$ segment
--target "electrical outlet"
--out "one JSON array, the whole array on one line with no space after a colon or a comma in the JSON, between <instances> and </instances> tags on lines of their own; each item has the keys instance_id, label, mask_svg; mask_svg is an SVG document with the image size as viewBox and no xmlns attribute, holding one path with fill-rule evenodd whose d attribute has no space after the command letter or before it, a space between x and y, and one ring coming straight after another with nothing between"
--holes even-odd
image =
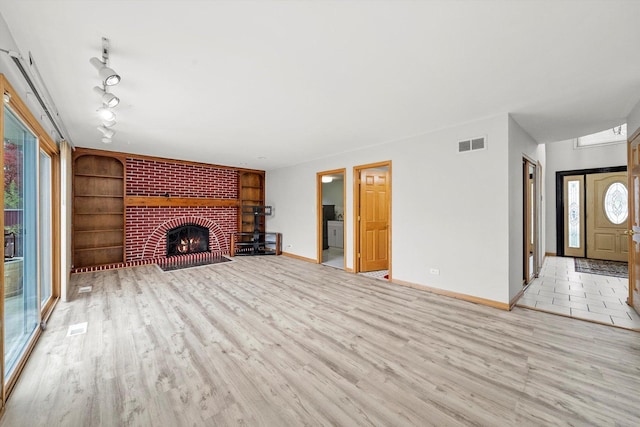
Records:
<instances>
[{"instance_id":1,"label":"electrical outlet","mask_svg":"<svg viewBox=\"0 0 640 427\"><path fill-rule=\"evenodd\" d=\"M435 268L431 268L430 270L430 274L434 275L438 275L440 274L440 270Z\"/></svg>"}]
</instances>

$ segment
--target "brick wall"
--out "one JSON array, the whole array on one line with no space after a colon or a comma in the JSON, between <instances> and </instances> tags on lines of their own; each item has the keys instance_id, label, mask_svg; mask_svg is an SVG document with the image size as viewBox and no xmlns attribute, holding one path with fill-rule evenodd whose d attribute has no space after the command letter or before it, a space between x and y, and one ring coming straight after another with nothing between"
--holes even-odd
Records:
<instances>
[{"instance_id":1,"label":"brick wall","mask_svg":"<svg viewBox=\"0 0 640 427\"><path fill-rule=\"evenodd\" d=\"M213 166L194 165L143 159L127 158L126 163L127 180L126 185L126 191L128 196L160 196L167 193L172 197L215 198L220 199L238 199L238 174L237 170L217 168Z\"/></svg>"},{"instance_id":2,"label":"brick wall","mask_svg":"<svg viewBox=\"0 0 640 427\"><path fill-rule=\"evenodd\" d=\"M229 254L229 234L237 230L237 207L185 207L131 206L126 208L126 262L136 262L165 257L166 245L166 231L177 226L187 223L193 223L209 228L210 232L209 246L214 255ZM126 159L126 195L131 196L160 196L168 193L171 197L230 199L238 199L238 174L236 170L219 168L212 166L184 164L165 161L131 158Z\"/></svg>"}]
</instances>

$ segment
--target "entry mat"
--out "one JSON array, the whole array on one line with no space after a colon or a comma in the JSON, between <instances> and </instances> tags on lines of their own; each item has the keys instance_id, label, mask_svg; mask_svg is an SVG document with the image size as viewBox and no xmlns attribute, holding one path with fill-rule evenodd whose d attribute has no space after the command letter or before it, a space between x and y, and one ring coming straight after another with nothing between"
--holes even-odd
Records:
<instances>
[{"instance_id":1,"label":"entry mat","mask_svg":"<svg viewBox=\"0 0 640 427\"><path fill-rule=\"evenodd\" d=\"M578 272L617 277L628 278L628 264L625 262L580 258L575 258L575 271Z\"/></svg>"},{"instance_id":2,"label":"entry mat","mask_svg":"<svg viewBox=\"0 0 640 427\"><path fill-rule=\"evenodd\" d=\"M165 264L157 264L165 272L208 265L215 264L223 263L233 261L225 257L208 257L201 260L194 261L186 260L170 260Z\"/></svg>"}]
</instances>

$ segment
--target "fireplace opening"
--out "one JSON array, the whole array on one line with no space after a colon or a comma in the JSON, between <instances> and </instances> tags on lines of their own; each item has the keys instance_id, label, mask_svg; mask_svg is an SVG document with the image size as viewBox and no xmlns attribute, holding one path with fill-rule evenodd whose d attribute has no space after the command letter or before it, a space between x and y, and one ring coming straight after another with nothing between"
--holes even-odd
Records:
<instances>
[{"instance_id":1,"label":"fireplace opening","mask_svg":"<svg viewBox=\"0 0 640 427\"><path fill-rule=\"evenodd\" d=\"M209 252L209 232L208 228L193 224L185 224L167 231L166 239L167 243L167 257L205 252Z\"/></svg>"}]
</instances>

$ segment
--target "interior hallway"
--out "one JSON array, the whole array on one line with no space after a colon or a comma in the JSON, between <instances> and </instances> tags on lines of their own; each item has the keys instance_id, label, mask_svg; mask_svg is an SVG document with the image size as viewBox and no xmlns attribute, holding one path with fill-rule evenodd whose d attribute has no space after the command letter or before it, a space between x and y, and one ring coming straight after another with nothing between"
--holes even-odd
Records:
<instances>
[{"instance_id":1,"label":"interior hallway","mask_svg":"<svg viewBox=\"0 0 640 427\"><path fill-rule=\"evenodd\" d=\"M575 271L574 258L547 256L538 278L534 279L518 302L517 306L529 308L561 315L640 331L640 316L626 302L628 295L628 279L587 273L580 273Z\"/></svg>"}]
</instances>

